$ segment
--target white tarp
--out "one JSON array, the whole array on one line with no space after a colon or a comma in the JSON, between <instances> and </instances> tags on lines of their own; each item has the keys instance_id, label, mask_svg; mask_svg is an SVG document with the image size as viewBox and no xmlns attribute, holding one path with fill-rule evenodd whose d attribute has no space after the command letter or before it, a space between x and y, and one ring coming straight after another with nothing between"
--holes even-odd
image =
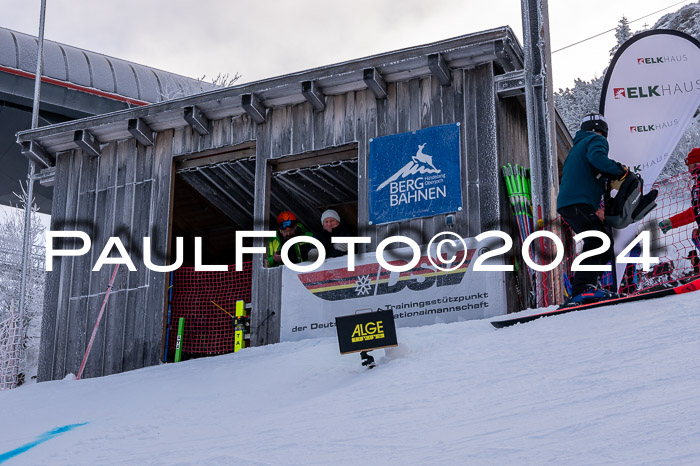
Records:
<instances>
[{"instance_id":1,"label":"white tarp","mask_svg":"<svg viewBox=\"0 0 700 466\"><path fill-rule=\"evenodd\" d=\"M368 309L389 308L393 310L397 327L418 326L486 318L506 313L505 272L487 271L476 272L472 270L476 255L476 240L466 239L467 248L466 259L462 266L451 272L438 271L429 261L427 255L422 256L416 267L406 272L390 272L379 265L374 253L356 255L355 271L347 271L347 257L328 259L319 270L307 273L297 273L285 267L282 274L282 300L280 341L290 341L336 335L335 317L352 314L359 310ZM401 255L409 252L409 248L386 251L388 263L401 266L405 261L393 261L389 254ZM466 254L461 250L457 255L456 263Z\"/></svg>"}]
</instances>

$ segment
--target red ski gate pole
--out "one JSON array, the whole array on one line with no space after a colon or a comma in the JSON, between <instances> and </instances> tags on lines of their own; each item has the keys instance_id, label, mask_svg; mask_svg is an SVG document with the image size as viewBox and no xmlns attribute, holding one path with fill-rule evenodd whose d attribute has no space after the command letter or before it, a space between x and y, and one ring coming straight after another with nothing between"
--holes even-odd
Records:
<instances>
[{"instance_id":1,"label":"red ski gate pole","mask_svg":"<svg viewBox=\"0 0 700 466\"><path fill-rule=\"evenodd\" d=\"M116 264L113 272L99 313L94 327L92 333L91 337L87 346L86 351L79 370L77 375L76 380L80 380L82 376L87 360L96 336L97 331L107 303L118 270L119 264Z\"/></svg>"}]
</instances>

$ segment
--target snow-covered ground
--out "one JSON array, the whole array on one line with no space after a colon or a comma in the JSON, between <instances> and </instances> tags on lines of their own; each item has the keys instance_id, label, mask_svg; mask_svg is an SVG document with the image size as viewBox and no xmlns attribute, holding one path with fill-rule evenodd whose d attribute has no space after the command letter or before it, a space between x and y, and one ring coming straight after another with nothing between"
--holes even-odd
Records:
<instances>
[{"instance_id":1,"label":"snow-covered ground","mask_svg":"<svg viewBox=\"0 0 700 466\"><path fill-rule=\"evenodd\" d=\"M325 338L247 349L235 354L165 365L97 379L39 383L0 393L0 461L8 464L114 464L331 465L584 464L700 464L700 293L571 313L496 331L487 320L398 329L399 348L375 351L379 365L370 371L361 367L358 354L340 356L335 338Z\"/></svg>"}]
</instances>

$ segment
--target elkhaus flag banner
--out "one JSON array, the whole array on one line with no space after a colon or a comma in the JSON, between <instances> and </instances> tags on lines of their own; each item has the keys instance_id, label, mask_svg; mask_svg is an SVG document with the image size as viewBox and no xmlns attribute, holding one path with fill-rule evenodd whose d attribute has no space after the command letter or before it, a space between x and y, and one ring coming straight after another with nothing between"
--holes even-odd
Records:
<instances>
[{"instance_id":1,"label":"elkhaus flag banner","mask_svg":"<svg viewBox=\"0 0 700 466\"><path fill-rule=\"evenodd\" d=\"M643 177L645 194L650 190L700 104L700 42L688 35L674 30L653 30L636 35L622 45L615 55L605 77L601 97L600 112L604 114L609 126L608 140L610 147L610 157L628 166ZM615 233L615 248L616 256L636 235L637 225L626 228ZM618 286L625 265L617 265Z\"/></svg>"}]
</instances>

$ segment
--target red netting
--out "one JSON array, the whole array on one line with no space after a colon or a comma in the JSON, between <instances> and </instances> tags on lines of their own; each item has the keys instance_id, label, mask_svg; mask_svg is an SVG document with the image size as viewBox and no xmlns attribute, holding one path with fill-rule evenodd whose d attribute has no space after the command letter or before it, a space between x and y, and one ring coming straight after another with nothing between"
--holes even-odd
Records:
<instances>
[{"instance_id":1,"label":"red netting","mask_svg":"<svg viewBox=\"0 0 700 466\"><path fill-rule=\"evenodd\" d=\"M236 272L234 264L225 272L196 272L193 267L181 267L173 273L173 280L168 342L168 350L175 350L179 317L185 317L185 323L182 351L191 355L211 355L232 352L234 348L234 328L232 315L235 315L235 301L242 300L247 303L251 303L252 262L245 262L240 272Z\"/></svg>"},{"instance_id":2,"label":"red netting","mask_svg":"<svg viewBox=\"0 0 700 466\"><path fill-rule=\"evenodd\" d=\"M700 276L700 236L698 236L698 226L694 220L687 225L675 228L665 234L659 229L659 222L691 208L691 192L694 181L689 174L685 173L656 182L653 187L658 189L657 206L641 222L637 223L637 234L644 230L651 232L651 255L659 258L659 263L651 267L649 271L644 271L642 264L628 264L624 270L619 291L628 294L640 292L668 284L675 285ZM567 280L571 279L571 263L576 254L576 244L572 241L573 233L566 224L557 219L554 223L555 228L549 228L561 237L565 247L565 256L561 266L551 272L537 274L545 293L552 293L554 303L561 303L567 298ZM613 290L612 273L605 273L601 278L601 284ZM627 256L637 256L642 252L639 245Z\"/></svg>"},{"instance_id":3,"label":"red netting","mask_svg":"<svg viewBox=\"0 0 700 466\"><path fill-rule=\"evenodd\" d=\"M645 229L652 231L652 240L651 251L653 256L659 257L659 262L648 272L642 271L641 264L633 271L637 281L629 284L626 292L645 290L661 284L672 283L682 280L700 276L700 266L697 255L700 251L700 239L698 235L698 226L694 219L691 205L692 201L691 196L694 180L687 172L664 180L653 186L660 191L657 200L657 207L644 219L644 223L638 227L638 233ZM664 234L659 228L659 222L682 212L688 212L690 223L673 229Z\"/></svg>"}]
</instances>

